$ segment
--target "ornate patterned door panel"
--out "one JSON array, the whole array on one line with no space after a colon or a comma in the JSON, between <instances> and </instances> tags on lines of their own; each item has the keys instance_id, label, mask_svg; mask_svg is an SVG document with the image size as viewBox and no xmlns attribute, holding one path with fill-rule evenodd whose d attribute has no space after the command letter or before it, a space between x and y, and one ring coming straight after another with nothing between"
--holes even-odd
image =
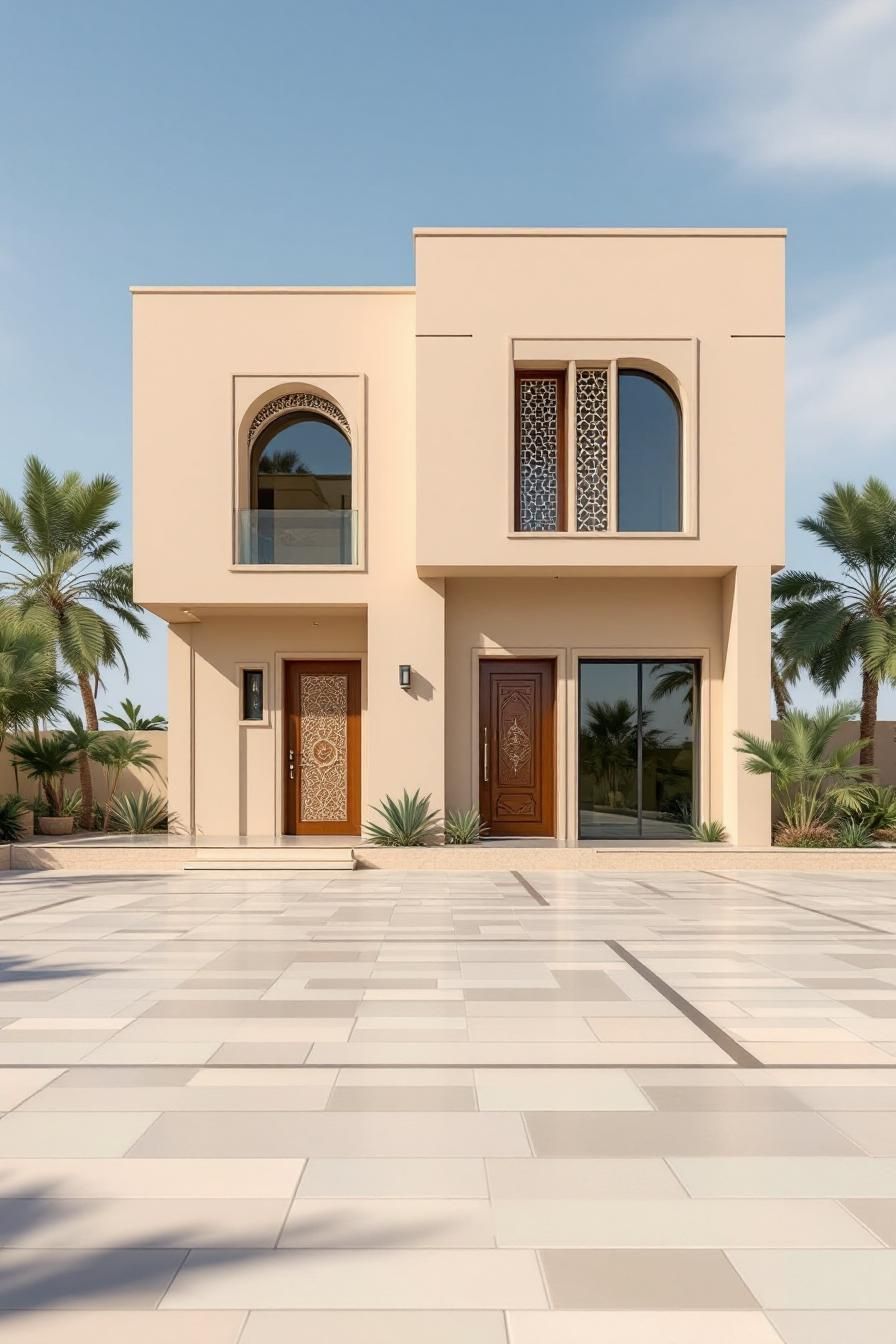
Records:
<instances>
[{"instance_id":1,"label":"ornate patterned door panel","mask_svg":"<svg viewBox=\"0 0 896 1344\"><path fill-rule=\"evenodd\" d=\"M489 659L480 661L480 719L479 724L480 810L492 836L553 836L554 830L554 705L555 663L551 660L524 660Z\"/></svg>"},{"instance_id":2,"label":"ornate patterned door panel","mask_svg":"<svg viewBox=\"0 0 896 1344\"><path fill-rule=\"evenodd\" d=\"M299 662L287 664L286 832L296 834L360 834L360 664L356 662L311 663Z\"/></svg>"}]
</instances>

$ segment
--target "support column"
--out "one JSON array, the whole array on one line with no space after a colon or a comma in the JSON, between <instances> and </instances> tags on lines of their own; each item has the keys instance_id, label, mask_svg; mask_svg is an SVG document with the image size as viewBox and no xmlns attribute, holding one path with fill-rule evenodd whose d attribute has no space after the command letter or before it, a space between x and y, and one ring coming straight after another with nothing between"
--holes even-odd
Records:
<instances>
[{"instance_id":1,"label":"support column","mask_svg":"<svg viewBox=\"0 0 896 1344\"><path fill-rule=\"evenodd\" d=\"M181 825L191 832L195 830L194 763L194 712L192 623L168 625L168 737L167 789L169 809L176 814Z\"/></svg>"},{"instance_id":2,"label":"support column","mask_svg":"<svg viewBox=\"0 0 896 1344\"><path fill-rule=\"evenodd\" d=\"M722 578L723 714L722 732L723 818L732 841L736 844L766 846L771 841L771 794L769 777L748 775L734 735L738 729L766 739L771 737L770 680L771 637L770 616L770 569L760 566L740 566Z\"/></svg>"},{"instance_id":3,"label":"support column","mask_svg":"<svg viewBox=\"0 0 896 1344\"><path fill-rule=\"evenodd\" d=\"M370 819L369 805L379 803L386 793L396 798L405 789L431 795L432 806L440 811L444 808L445 668L445 604L443 580L423 580L414 576L406 582L394 583L370 601L368 612L367 726L368 739L365 820ZM406 691L399 686L399 665L411 665L411 686Z\"/></svg>"}]
</instances>

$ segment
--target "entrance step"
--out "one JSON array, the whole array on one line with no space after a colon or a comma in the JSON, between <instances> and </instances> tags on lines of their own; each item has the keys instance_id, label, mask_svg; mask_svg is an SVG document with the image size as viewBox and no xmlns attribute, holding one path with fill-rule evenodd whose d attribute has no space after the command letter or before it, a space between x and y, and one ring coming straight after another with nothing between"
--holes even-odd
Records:
<instances>
[{"instance_id":1,"label":"entrance step","mask_svg":"<svg viewBox=\"0 0 896 1344\"><path fill-rule=\"evenodd\" d=\"M351 871L357 866L353 851L351 847L309 846L283 847L277 846L199 847L195 856L184 863L184 871L285 872Z\"/></svg>"}]
</instances>

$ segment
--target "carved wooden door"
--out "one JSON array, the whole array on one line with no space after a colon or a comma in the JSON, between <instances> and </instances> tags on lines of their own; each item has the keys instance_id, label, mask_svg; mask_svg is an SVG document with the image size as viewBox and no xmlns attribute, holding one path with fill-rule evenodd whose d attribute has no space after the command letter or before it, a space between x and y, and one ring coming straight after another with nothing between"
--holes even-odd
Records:
<instances>
[{"instance_id":1,"label":"carved wooden door","mask_svg":"<svg viewBox=\"0 0 896 1344\"><path fill-rule=\"evenodd\" d=\"M491 659L480 661L479 769L480 785L480 812L489 829L488 834L495 836L553 836L555 832L555 663L551 660L523 660Z\"/></svg>"},{"instance_id":2,"label":"carved wooden door","mask_svg":"<svg viewBox=\"0 0 896 1344\"><path fill-rule=\"evenodd\" d=\"M285 758L286 834L360 835L360 734L361 674L359 662L293 662L286 665L286 729Z\"/></svg>"}]
</instances>

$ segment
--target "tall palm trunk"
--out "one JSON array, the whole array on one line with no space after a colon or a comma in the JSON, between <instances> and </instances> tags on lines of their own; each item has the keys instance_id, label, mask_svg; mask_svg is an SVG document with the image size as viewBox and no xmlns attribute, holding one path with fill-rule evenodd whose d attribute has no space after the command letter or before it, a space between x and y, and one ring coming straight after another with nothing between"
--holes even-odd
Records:
<instances>
[{"instance_id":1,"label":"tall palm trunk","mask_svg":"<svg viewBox=\"0 0 896 1344\"><path fill-rule=\"evenodd\" d=\"M788 714L790 707L790 697L782 678L775 668L772 668L772 690L775 703L777 721L781 720Z\"/></svg>"},{"instance_id":2,"label":"tall palm trunk","mask_svg":"<svg viewBox=\"0 0 896 1344\"><path fill-rule=\"evenodd\" d=\"M873 766L875 757L874 742L877 714L879 683L877 677L866 669L863 669L862 678L861 707L859 735L861 739L869 739L869 745L861 750L859 761L862 766Z\"/></svg>"},{"instance_id":3,"label":"tall palm trunk","mask_svg":"<svg viewBox=\"0 0 896 1344\"><path fill-rule=\"evenodd\" d=\"M94 829L93 804L93 787L89 759L86 751L82 750L79 754L79 772L82 801L79 822L82 829L89 830ZM84 708L85 724L88 730L97 731L99 727L95 698L89 677L83 673L79 673L77 678Z\"/></svg>"}]
</instances>

